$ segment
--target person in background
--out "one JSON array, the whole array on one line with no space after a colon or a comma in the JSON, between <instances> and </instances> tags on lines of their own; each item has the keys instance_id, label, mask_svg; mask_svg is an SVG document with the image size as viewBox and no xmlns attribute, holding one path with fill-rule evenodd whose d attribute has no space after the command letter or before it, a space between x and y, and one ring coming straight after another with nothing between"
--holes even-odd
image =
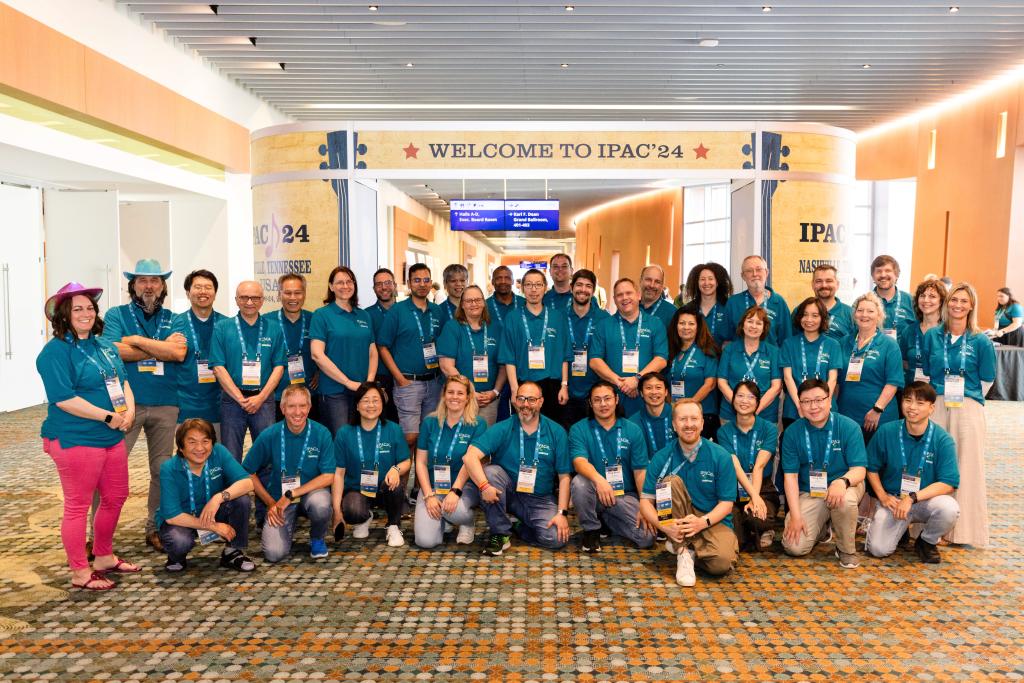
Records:
<instances>
[{"instance_id":1,"label":"person in background","mask_svg":"<svg viewBox=\"0 0 1024 683\"><path fill-rule=\"evenodd\" d=\"M569 400L565 408L565 417L564 424L570 427L587 416L589 389L599 379L590 367L590 348L597 328L604 319L609 317L608 313L601 309L593 298L597 283L597 275L588 269L582 269L574 273L571 281L572 303L566 310L572 355L569 383Z\"/></svg>"},{"instance_id":2,"label":"person in background","mask_svg":"<svg viewBox=\"0 0 1024 683\"><path fill-rule=\"evenodd\" d=\"M446 295L445 299L439 303L440 310L439 314L440 324L443 329L446 322L453 318L461 300L464 291L468 283L469 277L468 269L464 265L453 263L445 267L442 274L443 282Z\"/></svg>"},{"instance_id":3,"label":"person in background","mask_svg":"<svg viewBox=\"0 0 1024 683\"><path fill-rule=\"evenodd\" d=\"M122 507L128 496L128 471L124 432L131 429L135 416L135 404L126 369L114 345L103 336L104 323L99 315L98 300L103 290L69 282L45 302L44 313L53 326L53 335L36 358L36 367L41 377L48 401L47 416L41 427L43 450L55 461L64 500L61 522L61 537L71 573L71 586L87 590L108 590L117 586L106 573L131 573L141 571L138 566L119 558L113 551L113 539ZM89 507L96 492L101 500L93 520L93 540L94 564L90 567L86 546L86 528Z\"/></svg>"},{"instance_id":4,"label":"person in background","mask_svg":"<svg viewBox=\"0 0 1024 683\"><path fill-rule=\"evenodd\" d=\"M660 320L663 326L667 327L674 312L674 308L671 302L665 298L665 271L660 265L651 264L643 268L640 275L640 292L641 296L640 307L646 316L652 316Z\"/></svg>"},{"instance_id":5,"label":"person in background","mask_svg":"<svg viewBox=\"0 0 1024 683\"><path fill-rule=\"evenodd\" d=\"M550 272L553 284L552 289L546 292L543 300L544 306L553 306L564 312L572 302L571 282L573 275L572 258L562 252L551 257L550 262Z\"/></svg>"},{"instance_id":6,"label":"person in background","mask_svg":"<svg viewBox=\"0 0 1024 683\"><path fill-rule=\"evenodd\" d=\"M720 425L718 402L717 380L720 351L710 332L703 316L698 311L696 302L675 311L668 326L669 364L667 371L672 402L685 398L692 398L701 402L704 419L704 430L701 436L712 440Z\"/></svg>"},{"instance_id":7,"label":"person in background","mask_svg":"<svg viewBox=\"0 0 1024 683\"><path fill-rule=\"evenodd\" d=\"M680 283L677 294L673 300L673 303L676 308L680 308L688 301L686 298L685 283Z\"/></svg>"},{"instance_id":8,"label":"person in background","mask_svg":"<svg viewBox=\"0 0 1024 683\"><path fill-rule=\"evenodd\" d=\"M925 371L938 395L933 421L952 436L956 444L960 484L954 495L960 507L960 516L955 528L944 537L948 542L985 548L989 540L989 524L984 457L987 428L984 411L985 395L995 378L995 352L992 343L979 329L977 323L977 294L969 283L960 283L951 289L946 299L943 312L943 324L928 331L924 339Z\"/></svg>"},{"instance_id":9,"label":"person in background","mask_svg":"<svg viewBox=\"0 0 1024 683\"><path fill-rule=\"evenodd\" d=\"M728 299L733 295L733 288L730 276L724 267L714 261L696 266L691 270L686 283L686 291L688 302L698 302L700 311L712 335L719 346L725 341L733 338L733 333L729 328L726 306Z\"/></svg>"},{"instance_id":10,"label":"person in background","mask_svg":"<svg viewBox=\"0 0 1024 683\"><path fill-rule=\"evenodd\" d=\"M923 368L924 360L924 338L927 331L941 324L942 309L948 292L940 280L927 277L916 289L913 299L913 306L917 324L907 324L899 338L899 343L904 366L905 387L915 381L930 381Z\"/></svg>"},{"instance_id":11,"label":"person in background","mask_svg":"<svg viewBox=\"0 0 1024 683\"><path fill-rule=\"evenodd\" d=\"M873 292L881 301L884 314L884 323L883 332L897 342L900 330L915 319L910 293L897 289L897 282L900 275L900 268L898 262L890 255L879 255L871 263L871 275L875 285Z\"/></svg>"},{"instance_id":12,"label":"person in background","mask_svg":"<svg viewBox=\"0 0 1024 683\"><path fill-rule=\"evenodd\" d=\"M760 255L752 255L745 258L742 263L741 276L747 288L731 296L727 302L726 307L728 324L725 329L729 341L742 336L739 327L749 308L756 306L765 310L770 323L768 341L776 347L780 347L782 342L791 332L790 309L783 297L767 287L769 272L767 262Z\"/></svg>"},{"instance_id":13,"label":"person in background","mask_svg":"<svg viewBox=\"0 0 1024 683\"><path fill-rule=\"evenodd\" d=\"M995 327L987 332L993 342L1014 346L1024 346L1024 330L1022 326L1024 322L1024 307L1014 298L1011 290L1007 286L997 290L996 297L998 306L995 312Z\"/></svg>"},{"instance_id":14,"label":"person in background","mask_svg":"<svg viewBox=\"0 0 1024 683\"><path fill-rule=\"evenodd\" d=\"M835 392L839 371L843 366L844 357L839 341L826 335L830 327L830 316L821 298L812 297L804 300L793 312L793 321L796 334L787 338L783 343L780 354L785 390L785 401L782 421L785 426L800 418L797 387L805 380L812 377L825 380L829 386L831 394Z\"/></svg>"},{"instance_id":15,"label":"person in background","mask_svg":"<svg viewBox=\"0 0 1024 683\"><path fill-rule=\"evenodd\" d=\"M384 317L396 301L396 285L394 273L389 268L380 268L373 274L373 290L377 300L365 309L372 319L375 338L382 328ZM389 397L393 396L394 380L390 373L378 357L376 381ZM384 418L397 423L398 419L397 409L392 399L386 403Z\"/></svg>"},{"instance_id":16,"label":"person in background","mask_svg":"<svg viewBox=\"0 0 1024 683\"><path fill-rule=\"evenodd\" d=\"M216 276L208 270L194 270L185 277L184 285L190 304L189 310L175 316L172 325L172 333L180 333L187 338L187 353L176 373L177 382L178 424L193 418L201 418L211 423L219 441L221 416L220 407L220 389L209 363L214 326L227 317L213 309L214 303L219 286Z\"/></svg>"},{"instance_id":17,"label":"person in background","mask_svg":"<svg viewBox=\"0 0 1024 683\"><path fill-rule=\"evenodd\" d=\"M778 418L778 397L782 390L782 373L779 357L779 349L768 341L773 324L766 309L759 306L751 306L740 318L735 333L740 339L725 346L718 368L718 385L721 396L719 415L722 422L733 419L732 403L733 389L740 381L751 380L757 384L762 394L755 414L774 424Z\"/></svg>"},{"instance_id":18,"label":"person in background","mask_svg":"<svg viewBox=\"0 0 1024 683\"><path fill-rule=\"evenodd\" d=\"M812 289L816 298L823 304L828 316L828 329L823 334L839 341L855 332L852 314L852 308L838 299L837 295L839 284L838 273L835 266L827 263L817 265L812 274Z\"/></svg>"},{"instance_id":19,"label":"person in background","mask_svg":"<svg viewBox=\"0 0 1024 683\"><path fill-rule=\"evenodd\" d=\"M319 421L318 398L317 393L320 371L312 360L310 332L312 312L303 309L306 297L307 284L304 276L293 273L281 275L278 281L279 295L281 306L273 317L282 330L282 340L287 361L287 367L275 393L276 419L280 420L284 418L279 405L284 389L291 385L305 385L310 390L313 400L310 418Z\"/></svg>"}]
</instances>

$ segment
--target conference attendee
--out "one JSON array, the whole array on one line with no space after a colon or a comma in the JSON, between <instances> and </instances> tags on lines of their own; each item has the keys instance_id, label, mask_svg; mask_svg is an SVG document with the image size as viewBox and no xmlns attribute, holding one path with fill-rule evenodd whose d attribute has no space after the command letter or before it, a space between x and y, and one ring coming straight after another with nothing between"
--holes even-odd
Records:
<instances>
[{"instance_id":1,"label":"conference attendee","mask_svg":"<svg viewBox=\"0 0 1024 683\"><path fill-rule=\"evenodd\" d=\"M552 282L552 288L545 293L543 301L545 306L553 306L564 312L571 304L573 298L571 288L571 283L573 275L573 267L571 257L563 252L550 257L549 265Z\"/></svg>"},{"instance_id":2,"label":"conference attendee","mask_svg":"<svg viewBox=\"0 0 1024 683\"><path fill-rule=\"evenodd\" d=\"M105 575L109 572L138 572L139 567L114 555L113 539L122 507L128 496L128 471L124 432L131 429L136 415L135 401L126 370L114 345L103 337L104 322L99 315L98 300L104 290L69 281L44 303L44 313L52 325L53 335L35 360L47 397L47 415L40 430L44 451L55 461L63 497L61 537L71 573L71 586L89 590L109 590L117 585ZM86 531L88 511L97 492L100 502L93 519L93 542L94 564L90 566L86 549Z\"/></svg>"},{"instance_id":3,"label":"conference attendee","mask_svg":"<svg viewBox=\"0 0 1024 683\"><path fill-rule=\"evenodd\" d=\"M399 547L406 544L400 527L402 511L406 499L404 485L411 466L405 435L400 426L383 418L384 403L388 400L379 386L372 382L366 382L357 389L354 397L356 413L351 423L342 427L335 438L335 447L337 466L332 494L333 514L336 540L340 540L339 525L346 523L352 525L352 538L363 539L368 537L374 506L383 507L387 516L385 536L388 546Z\"/></svg>"},{"instance_id":4,"label":"conference attendee","mask_svg":"<svg viewBox=\"0 0 1024 683\"><path fill-rule=\"evenodd\" d=\"M590 351L590 366L599 378L609 382L619 389L620 403L628 417L642 408L643 402L639 395L639 377L648 373L662 371L667 365L668 348L665 323L657 316L644 313L639 307L639 298L635 283L627 278L621 278L612 288L617 311L614 315L601 321L596 328Z\"/></svg>"},{"instance_id":5,"label":"conference attendee","mask_svg":"<svg viewBox=\"0 0 1024 683\"><path fill-rule=\"evenodd\" d=\"M718 401L717 381L720 350L710 332L703 316L699 312L694 302L674 312L667 329L669 356L668 376L672 403L682 398L692 398L701 402L705 428L701 436L712 440L720 425Z\"/></svg>"},{"instance_id":6,"label":"conference attendee","mask_svg":"<svg viewBox=\"0 0 1024 683\"><path fill-rule=\"evenodd\" d=\"M634 423L623 418L620 413L618 391L612 384L601 380L590 387L589 402L593 417L576 422L569 431L569 455L577 475L571 479L570 494L582 531L581 551L595 554L601 550L601 530L604 525L614 534L630 541L640 548L649 548L655 541L655 527L639 517L639 494L650 458L642 430Z\"/></svg>"},{"instance_id":7,"label":"conference attendee","mask_svg":"<svg viewBox=\"0 0 1024 683\"><path fill-rule=\"evenodd\" d=\"M1021 326L1024 322L1024 307L1014 298L1011 290L1007 286L997 290L996 298L998 305L995 312L995 325L988 333L993 341L1004 345L1019 346L1024 345L1024 331Z\"/></svg>"},{"instance_id":8,"label":"conference attendee","mask_svg":"<svg viewBox=\"0 0 1024 683\"><path fill-rule=\"evenodd\" d=\"M526 303L522 308L509 312L505 319L502 342L498 350L498 361L505 365L511 395L517 395L518 385L525 381L531 381L541 388L544 396L544 414L559 423L563 421L563 407L568 401L569 366L572 360L567 316L563 310L544 306L543 301L546 285L545 275L535 268L524 273L523 280Z\"/></svg>"},{"instance_id":9,"label":"conference attendee","mask_svg":"<svg viewBox=\"0 0 1024 683\"><path fill-rule=\"evenodd\" d=\"M890 255L879 255L871 262L871 276L875 285L873 292L881 301L884 312L884 325L883 330L886 335L897 341L899 333L903 326L913 321L915 317L910 295L906 292L898 289L897 284L900 273L899 263Z\"/></svg>"},{"instance_id":10,"label":"conference attendee","mask_svg":"<svg viewBox=\"0 0 1024 683\"><path fill-rule=\"evenodd\" d=\"M400 426L405 436L410 456L414 451L420 425L424 417L436 409L440 395L440 373L436 341L441 329L439 307L427 300L431 283L431 270L424 264L418 263L409 267L410 297L394 305L384 319L381 330L376 335L380 358L391 374L395 383L393 399L397 407Z\"/></svg>"},{"instance_id":11,"label":"conference attendee","mask_svg":"<svg viewBox=\"0 0 1024 683\"><path fill-rule=\"evenodd\" d=\"M955 528L943 538L950 542L983 548L989 544L989 530L984 454L987 429L984 411L985 395L995 378L995 352L992 343L979 329L977 322L977 294L969 283L959 283L950 290L943 309L943 324L925 333L925 370L938 395L933 421L950 434L956 443L960 484L955 494L961 513Z\"/></svg>"},{"instance_id":12,"label":"conference attendee","mask_svg":"<svg viewBox=\"0 0 1024 683\"><path fill-rule=\"evenodd\" d=\"M581 269L573 274L571 282L572 302L566 311L572 358L569 381L569 400L565 407L564 424L571 426L587 416L589 390L598 379L590 365L590 350L596 328L609 314L598 306L593 296L598 282L596 274L587 269Z\"/></svg>"},{"instance_id":13,"label":"conference attendee","mask_svg":"<svg viewBox=\"0 0 1024 683\"><path fill-rule=\"evenodd\" d=\"M784 491L788 510L783 537L783 547L786 553L793 556L808 555L817 543L825 541L833 534L840 567L850 569L860 566L855 545L859 503L863 496L867 459L863 438L858 423L832 410L830 390L827 383L819 379L807 379L799 387L800 410L803 416L785 430L782 440L780 461L784 476Z\"/></svg>"},{"instance_id":14,"label":"conference attendee","mask_svg":"<svg viewBox=\"0 0 1024 683\"><path fill-rule=\"evenodd\" d=\"M310 556L315 559L328 557L325 537L331 518L332 500L331 493L336 468L335 451L329 431L322 425L307 418L311 407L311 394L302 384L286 387L282 400L284 419L264 431L255 439L242 464L250 476L257 499L266 506L266 522L262 528L262 549L266 560L274 564L288 557L293 544L299 515L306 517L310 524Z\"/></svg>"},{"instance_id":15,"label":"conference attendee","mask_svg":"<svg viewBox=\"0 0 1024 683\"><path fill-rule=\"evenodd\" d=\"M828 328L825 335L840 341L855 332L852 314L852 308L838 299L836 295L838 291L839 283L836 266L827 263L815 266L812 275L812 289L816 298L823 304L828 316Z\"/></svg>"},{"instance_id":16,"label":"conference attendee","mask_svg":"<svg viewBox=\"0 0 1024 683\"><path fill-rule=\"evenodd\" d=\"M646 316L652 316L661 321L663 327L667 327L674 312L674 306L665 296L665 273L663 268L656 264L651 264L643 268L640 275L640 307Z\"/></svg>"},{"instance_id":17,"label":"conference attendee","mask_svg":"<svg viewBox=\"0 0 1024 683\"><path fill-rule=\"evenodd\" d=\"M439 366L445 377L461 376L471 378L479 417L488 426L492 426L497 420L498 399L506 383L506 367L498 362L498 347L503 337L503 327L490 318L482 289L475 284L465 288L454 318L445 324L438 339Z\"/></svg>"},{"instance_id":18,"label":"conference attendee","mask_svg":"<svg viewBox=\"0 0 1024 683\"><path fill-rule=\"evenodd\" d=\"M690 587L696 584L695 566L713 576L728 574L736 565L738 554L737 538L732 529L732 512L737 490L737 479L730 454L720 446L701 437L703 427L700 403L692 399L682 399L674 404L672 410L673 426L678 438L652 456L643 481L640 512L649 525L660 527L668 538L666 549L677 556L676 582L681 586Z\"/></svg>"},{"instance_id":19,"label":"conference attendee","mask_svg":"<svg viewBox=\"0 0 1024 683\"><path fill-rule=\"evenodd\" d=\"M544 401L542 390L537 383L527 380L519 384L515 396L516 414L492 427L470 445L463 458L463 465L480 493L481 506L488 525L489 537L483 551L484 555L499 556L510 547L510 535L513 529L522 541L550 549L562 548L569 539L568 508L570 497L570 474L572 470L565 430L541 413ZM514 527L508 513L514 514L520 522ZM490 464L483 466L482 458L490 458Z\"/></svg>"},{"instance_id":20,"label":"conference attendee","mask_svg":"<svg viewBox=\"0 0 1024 683\"><path fill-rule=\"evenodd\" d=\"M882 332L885 313L881 301L871 292L857 298L853 304L856 333L843 340L843 355L847 363L840 376L841 383L837 411L861 425L865 442L870 441L879 425L898 419L898 403L893 400L905 383L901 355L897 341Z\"/></svg>"},{"instance_id":21,"label":"conference attendee","mask_svg":"<svg viewBox=\"0 0 1024 683\"><path fill-rule=\"evenodd\" d=\"M504 328L506 316L510 313L525 306L525 299L512 291L513 279L512 271L509 267L502 265L494 269L491 278L493 293L487 300L488 309L491 319L496 321ZM504 389L500 394L498 401L497 420L501 421L509 416L511 411L511 391L510 386L507 382Z\"/></svg>"},{"instance_id":22,"label":"conference attendee","mask_svg":"<svg viewBox=\"0 0 1024 683\"><path fill-rule=\"evenodd\" d=\"M380 268L373 274L373 290L377 300L365 309L372 319L375 338L381 329L384 317L396 301L396 286L394 273L389 268ZM376 380L388 396L393 396L394 380L390 373L378 357ZM384 418L397 423L398 419L397 409L392 400L386 403Z\"/></svg>"},{"instance_id":23,"label":"conference attendee","mask_svg":"<svg viewBox=\"0 0 1024 683\"><path fill-rule=\"evenodd\" d=\"M221 441L238 462L242 462L244 438L247 430L254 441L261 433L275 422L275 407L272 399L278 383L282 381L287 365L281 329L260 313L264 297L262 287L256 281L243 281L237 286L235 300L239 310L236 316L219 321L215 326L211 343L210 362L221 389Z\"/></svg>"},{"instance_id":24,"label":"conference attendee","mask_svg":"<svg viewBox=\"0 0 1024 683\"><path fill-rule=\"evenodd\" d=\"M686 297L685 283L680 283L676 297L673 299L673 303L676 308L682 307L688 300Z\"/></svg>"},{"instance_id":25,"label":"conference attendee","mask_svg":"<svg viewBox=\"0 0 1024 683\"><path fill-rule=\"evenodd\" d=\"M161 466L161 503L154 520L167 555L165 571L180 572L188 567L187 557L198 541L202 545L225 542L220 558L220 566L243 572L254 571L255 563L246 555L249 516L251 505L249 494L255 489L249 474L217 440L212 423L201 418L188 418L177 427L175 438L177 454Z\"/></svg>"},{"instance_id":26,"label":"conference attendee","mask_svg":"<svg viewBox=\"0 0 1024 683\"><path fill-rule=\"evenodd\" d=\"M441 328L448 321L453 319L469 280L469 271L464 265L454 263L446 266L442 273L443 284L446 295L443 301L439 302L439 317Z\"/></svg>"},{"instance_id":27,"label":"conference attendee","mask_svg":"<svg viewBox=\"0 0 1024 683\"><path fill-rule=\"evenodd\" d=\"M756 306L764 309L771 324L769 336L767 340L775 346L780 347L783 340L790 335L791 329L790 309L784 298L767 286L769 271L766 260L759 255L752 255L745 258L742 263L741 277L746 285L746 289L731 296L727 301L726 308L728 324L726 328L730 341L743 335L738 331L739 325L749 308Z\"/></svg>"},{"instance_id":28,"label":"conference attendee","mask_svg":"<svg viewBox=\"0 0 1024 683\"><path fill-rule=\"evenodd\" d=\"M939 279L926 278L917 288L913 297L913 302L916 324L907 324L898 339L904 366L905 386L914 381L928 382L929 378L924 369L924 340L926 332L942 323L942 310L948 291Z\"/></svg>"},{"instance_id":29,"label":"conference attendee","mask_svg":"<svg viewBox=\"0 0 1024 683\"><path fill-rule=\"evenodd\" d=\"M700 311L717 344L721 345L724 341L732 339L733 334L730 330L726 309L727 302L733 293L731 278L724 267L713 261L693 267L688 276L686 284L686 296L689 301L698 303Z\"/></svg>"},{"instance_id":30,"label":"conference attendee","mask_svg":"<svg viewBox=\"0 0 1024 683\"><path fill-rule=\"evenodd\" d=\"M782 390L782 374L779 350L775 345L767 341L770 337L770 329L775 326L770 321L768 312L762 307L752 306L739 318L736 333L740 338L724 348L718 367L718 386L721 397L719 414L722 422L733 419L734 415L732 407L733 389L740 381L751 380L757 384L762 394L755 414L774 424L778 418L778 397Z\"/></svg>"},{"instance_id":31,"label":"conference attendee","mask_svg":"<svg viewBox=\"0 0 1024 683\"><path fill-rule=\"evenodd\" d=\"M287 362L286 370L275 392L276 420L284 419L279 405L284 389L291 385L305 385L310 390L313 402L309 418L319 421L318 396L320 370L312 359L310 331L313 313L303 308L306 298L307 283L304 275L289 273L278 277L278 288L281 307L271 318L282 329L282 341Z\"/></svg>"},{"instance_id":32,"label":"conference attendee","mask_svg":"<svg viewBox=\"0 0 1024 683\"><path fill-rule=\"evenodd\" d=\"M782 421L786 426L800 417L797 387L808 378L824 379L828 385L830 393L834 393L840 371L844 366L845 358L839 341L827 335L831 319L825 304L820 298L810 297L800 303L794 311L793 320L796 333L785 340L780 351L780 359L785 389L785 398Z\"/></svg>"},{"instance_id":33,"label":"conference attendee","mask_svg":"<svg viewBox=\"0 0 1024 683\"><path fill-rule=\"evenodd\" d=\"M457 544L472 544L475 536L475 509L479 503L479 491L469 478L468 470L463 467L463 457L470 444L486 432L487 425L478 415L473 383L464 375L451 375L446 378L437 412L427 415L420 429L416 454L416 472L419 488L414 520L414 536L416 545L427 550L443 543L445 527L458 527ZM479 304L483 307L482 293Z\"/></svg>"},{"instance_id":34,"label":"conference attendee","mask_svg":"<svg viewBox=\"0 0 1024 683\"><path fill-rule=\"evenodd\" d=\"M941 538L952 530L959 516L959 506L952 494L960 483L955 443L947 432L930 420L937 396L933 387L926 382L915 381L908 385L903 392L902 407L906 419L882 425L868 447L867 480L879 502L867 534L865 546L866 552L876 557L887 557L893 553L910 524L922 524L922 530L915 542L915 551L922 562L936 564L941 561L937 546Z\"/></svg>"},{"instance_id":35,"label":"conference attendee","mask_svg":"<svg viewBox=\"0 0 1024 683\"><path fill-rule=\"evenodd\" d=\"M772 479L771 461L777 449L778 430L775 424L754 415L762 393L755 382L748 380L739 382L734 391L732 403L735 419L719 427L716 437L717 443L731 453L738 483L736 501L733 508L734 528L740 548L756 548L762 550L770 548L775 538L774 522L780 505L779 494Z\"/></svg>"},{"instance_id":36,"label":"conference attendee","mask_svg":"<svg viewBox=\"0 0 1024 683\"><path fill-rule=\"evenodd\" d=\"M161 552L160 540L153 521L159 502L160 487L159 474L161 465L172 456L174 445L174 434L178 419L177 384L176 372L178 364L186 358L187 340L183 334L172 332L173 313L162 306L168 294L167 281L172 271L164 271L157 260L141 259L134 270L125 271L131 302L108 310L103 333L104 338L114 343L126 368L136 403L136 413L132 428L125 433L125 447L130 455L139 434L145 432L150 476L145 527L146 543Z\"/></svg>"},{"instance_id":37,"label":"conference attendee","mask_svg":"<svg viewBox=\"0 0 1024 683\"><path fill-rule=\"evenodd\" d=\"M627 418L639 426L643 431L650 455L656 453L676 438L672 424L671 404L668 399L669 395L669 385L664 375L656 372L649 372L640 377L638 386L644 407Z\"/></svg>"},{"instance_id":38,"label":"conference attendee","mask_svg":"<svg viewBox=\"0 0 1024 683\"><path fill-rule=\"evenodd\" d=\"M358 284L354 272L344 266L336 266L328 277L328 289L323 301L324 305L312 314L309 331L311 356L319 370L319 392L321 421L333 435L351 419L353 393L364 381L372 381L377 374L379 360L375 337L375 327L371 313L358 307Z\"/></svg>"},{"instance_id":39,"label":"conference attendee","mask_svg":"<svg viewBox=\"0 0 1024 683\"><path fill-rule=\"evenodd\" d=\"M206 270L194 270L185 277L184 286L190 305L189 310L175 316L172 323L172 332L184 335L187 341L187 352L176 373L177 388L178 420L179 424L189 419L200 418L212 423L216 434L220 439L220 388L209 362L214 325L227 317L213 309L215 299L219 284L215 274Z\"/></svg>"}]
</instances>

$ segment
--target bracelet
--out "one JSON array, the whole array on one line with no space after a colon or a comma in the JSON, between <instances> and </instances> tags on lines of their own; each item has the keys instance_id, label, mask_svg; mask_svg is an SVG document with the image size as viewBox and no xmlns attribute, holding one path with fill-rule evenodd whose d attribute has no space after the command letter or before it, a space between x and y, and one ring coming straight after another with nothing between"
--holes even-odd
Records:
<instances>
[{"instance_id":1,"label":"bracelet","mask_svg":"<svg viewBox=\"0 0 1024 683\"><path fill-rule=\"evenodd\" d=\"M478 488L481 493L489 488L490 488L490 486L489 482L485 481L478 486Z\"/></svg>"},{"instance_id":2,"label":"bracelet","mask_svg":"<svg viewBox=\"0 0 1024 683\"><path fill-rule=\"evenodd\" d=\"M710 517L709 516L704 518L706 522L707 528L710 528L712 524L711 523Z\"/></svg>"}]
</instances>

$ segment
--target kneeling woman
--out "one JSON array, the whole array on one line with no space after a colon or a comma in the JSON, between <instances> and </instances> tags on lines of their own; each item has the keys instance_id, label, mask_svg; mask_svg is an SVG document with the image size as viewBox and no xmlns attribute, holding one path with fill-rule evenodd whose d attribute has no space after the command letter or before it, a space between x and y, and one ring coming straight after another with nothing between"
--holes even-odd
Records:
<instances>
[{"instance_id":1,"label":"kneeling woman","mask_svg":"<svg viewBox=\"0 0 1024 683\"><path fill-rule=\"evenodd\" d=\"M217 443L213 425L200 417L186 420L178 426L175 436L177 454L161 466L160 475L161 502L155 517L155 525L168 556L165 567L168 572L179 572L186 568L188 554L194 546L197 538L202 545L223 540L227 542L220 559L220 565L244 572L255 570L255 563L244 554L248 543L248 523L251 504L249 496L255 486L249 474L224 446Z\"/></svg>"},{"instance_id":2,"label":"kneeling woman","mask_svg":"<svg viewBox=\"0 0 1024 683\"><path fill-rule=\"evenodd\" d=\"M479 493L462 464L463 457L470 443L485 432L488 425L479 415L473 384L464 375L452 375L446 378L439 407L423 421L419 433L416 454L416 474L420 489L415 511L414 530L416 544L423 548L432 548L442 543L445 525L458 526L457 544L471 544L474 539L474 510L479 502Z\"/></svg>"},{"instance_id":3,"label":"kneeling woman","mask_svg":"<svg viewBox=\"0 0 1024 683\"><path fill-rule=\"evenodd\" d=\"M389 546L396 547L406 544L400 529L401 512L405 494L401 481L411 468L408 447L401 429L396 423L381 418L386 398L382 389L376 382L364 382L357 389L354 396L356 415L352 424L343 426L338 432L335 441L337 467L332 494L336 540L342 536L337 527L343 520L353 525L352 536L358 539L367 538L373 516L371 508L375 501L384 508L387 516L386 540Z\"/></svg>"}]
</instances>

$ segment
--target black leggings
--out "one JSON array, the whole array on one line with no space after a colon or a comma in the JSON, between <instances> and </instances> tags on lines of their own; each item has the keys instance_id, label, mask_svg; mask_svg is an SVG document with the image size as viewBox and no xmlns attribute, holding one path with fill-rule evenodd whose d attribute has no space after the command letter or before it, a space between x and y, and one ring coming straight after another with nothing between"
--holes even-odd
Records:
<instances>
[{"instance_id":1,"label":"black leggings","mask_svg":"<svg viewBox=\"0 0 1024 683\"><path fill-rule=\"evenodd\" d=\"M386 513L388 526L394 525L400 526L402 507L405 500L404 490L400 485L393 490L383 486L377 492L376 499L365 496L358 490L344 490L342 502L342 511L345 521L351 525L361 524L370 519L372 507L382 507Z\"/></svg>"}]
</instances>

